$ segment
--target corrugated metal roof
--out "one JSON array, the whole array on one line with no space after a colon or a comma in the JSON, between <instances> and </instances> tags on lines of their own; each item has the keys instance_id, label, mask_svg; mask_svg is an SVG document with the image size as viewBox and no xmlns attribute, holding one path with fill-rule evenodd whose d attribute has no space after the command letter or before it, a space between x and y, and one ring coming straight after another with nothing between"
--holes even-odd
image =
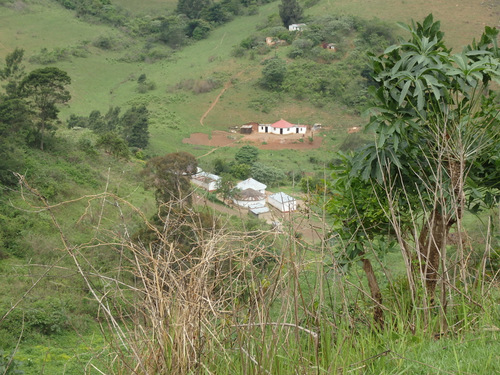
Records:
<instances>
[{"instance_id":1,"label":"corrugated metal roof","mask_svg":"<svg viewBox=\"0 0 500 375\"><path fill-rule=\"evenodd\" d=\"M262 207L254 208L250 209L250 210L253 214L258 215L270 212L269 208L266 206Z\"/></svg>"},{"instance_id":2,"label":"corrugated metal roof","mask_svg":"<svg viewBox=\"0 0 500 375\"><path fill-rule=\"evenodd\" d=\"M201 181L217 181L221 179L221 177L207 172L202 172L192 176L192 178Z\"/></svg>"},{"instance_id":3,"label":"corrugated metal roof","mask_svg":"<svg viewBox=\"0 0 500 375\"><path fill-rule=\"evenodd\" d=\"M283 204L286 203L295 201L295 198L292 197L283 192L280 192L273 194L268 198L271 198Z\"/></svg>"},{"instance_id":4,"label":"corrugated metal roof","mask_svg":"<svg viewBox=\"0 0 500 375\"><path fill-rule=\"evenodd\" d=\"M258 191L267 189L267 185L264 184L252 178L249 178L249 179L242 181L236 185L236 188L241 189L239 190L253 189Z\"/></svg>"}]
</instances>

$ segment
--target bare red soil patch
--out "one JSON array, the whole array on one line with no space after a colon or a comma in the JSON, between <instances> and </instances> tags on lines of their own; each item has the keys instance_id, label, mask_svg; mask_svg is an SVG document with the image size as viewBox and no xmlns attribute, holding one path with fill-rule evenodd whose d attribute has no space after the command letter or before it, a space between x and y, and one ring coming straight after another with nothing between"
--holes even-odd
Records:
<instances>
[{"instance_id":1,"label":"bare red soil patch","mask_svg":"<svg viewBox=\"0 0 500 375\"><path fill-rule=\"evenodd\" d=\"M319 148L322 143L322 137L317 134L313 136L309 132L305 135L281 135L257 133L247 134L243 134L220 131L213 131L211 135L203 133L194 133L188 138L183 139L183 143L197 145L203 145L215 147L232 146L240 146L242 143L247 144L251 144L261 149L275 150L284 149L290 149L303 150Z\"/></svg>"}]
</instances>

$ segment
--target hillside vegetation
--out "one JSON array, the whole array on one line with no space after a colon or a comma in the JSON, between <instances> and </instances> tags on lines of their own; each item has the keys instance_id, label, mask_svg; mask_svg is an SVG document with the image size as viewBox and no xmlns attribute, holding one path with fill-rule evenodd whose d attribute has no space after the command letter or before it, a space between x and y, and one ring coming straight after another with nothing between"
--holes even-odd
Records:
<instances>
[{"instance_id":1,"label":"hillside vegetation","mask_svg":"<svg viewBox=\"0 0 500 375\"><path fill-rule=\"evenodd\" d=\"M498 2L480 0L447 2L291 0L143 0L0 0L0 372L6 374L195 374L302 374L381 373L490 374L500 372L500 321L498 280L500 267L500 148L499 97ZM273 192L284 191L300 199L300 208L271 225L231 206L235 182L251 177L261 180ZM297 124L320 124L322 129L287 143L239 135L236 128L249 122L272 123L282 118ZM222 175L222 183L216 194L195 189L188 178L199 168ZM286 3L299 5L298 21L308 25L301 31L288 31L281 12Z\"/></svg>"}]
</instances>

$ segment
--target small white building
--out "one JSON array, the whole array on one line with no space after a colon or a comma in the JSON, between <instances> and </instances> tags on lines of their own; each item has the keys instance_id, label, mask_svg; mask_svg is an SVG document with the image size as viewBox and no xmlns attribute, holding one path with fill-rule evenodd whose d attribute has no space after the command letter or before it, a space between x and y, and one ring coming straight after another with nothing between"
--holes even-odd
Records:
<instances>
[{"instance_id":1,"label":"small white building","mask_svg":"<svg viewBox=\"0 0 500 375\"><path fill-rule=\"evenodd\" d=\"M210 192L217 190L219 188L219 184L221 179L221 177L216 175L205 172L200 172L192 176L191 181L196 185L201 187L206 190Z\"/></svg>"},{"instance_id":2,"label":"small white building","mask_svg":"<svg viewBox=\"0 0 500 375\"><path fill-rule=\"evenodd\" d=\"M268 198L268 203L282 212L291 212L297 210L297 204L296 199L290 196L283 192L279 192L271 195Z\"/></svg>"},{"instance_id":3,"label":"small white building","mask_svg":"<svg viewBox=\"0 0 500 375\"><path fill-rule=\"evenodd\" d=\"M268 186L252 178L239 182L236 186L236 188L242 191L246 190L247 189L252 189L264 195L267 187Z\"/></svg>"},{"instance_id":4,"label":"small white building","mask_svg":"<svg viewBox=\"0 0 500 375\"><path fill-rule=\"evenodd\" d=\"M233 199L233 203L241 207L252 209L263 207L265 207L266 203L266 196L265 194L251 188L246 189L241 191L234 195Z\"/></svg>"},{"instance_id":5,"label":"small white building","mask_svg":"<svg viewBox=\"0 0 500 375\"><path fill-rule=\"evenodd\" d=\"M290 134L306 134L307 129L307 125L302 125L292 124L285 120L282 119L272 124L259 124L258 131L260 133L268 133L285 135Z\"/></svg>"},{"instance_id":6,"label":"small white building","mask_svg":"<svg viewBox=\"0 0 500 375\"><path fill-rule=\"evenodd\" d=\"M306 24L302 23L298 24L293 24L289 25L289 31L303 31L306 26Z\"/></svg>"}]
</instances>

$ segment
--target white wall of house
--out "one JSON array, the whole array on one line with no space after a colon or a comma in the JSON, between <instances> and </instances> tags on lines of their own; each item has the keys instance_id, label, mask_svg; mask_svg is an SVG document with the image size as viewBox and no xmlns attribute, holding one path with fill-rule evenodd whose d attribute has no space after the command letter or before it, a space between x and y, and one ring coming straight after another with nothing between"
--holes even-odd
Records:
<instances>
[{"instance_id":1,"label":"white wall of house","mask_svg":"<svg viewBox=\"0 0 500 375\"><path fill-rule=\"evenodd\" d=\"M306 24L301 23L303 24L293 24L289 25L289 31L300 31L304 29L306 25Z\"/></svg>"},{"instance_id":2,"label":"white wall of house","mask_svg":"<svg viewBox=\"0 0 500 375\"><path fill-rule=\"evenodd\" d=\"M219 186L220 178L219 176L205 172L201 172L193 176L192 177L191 181L196 185L201 187L206 190L210 192L217 190Z\"/></svg>"},{"instance_id":3,"label":"white wall of house","mask_svg":"<svg viewBox=\"0 0 500 375\"><path fill-rule=\"evenodd\" d=\"M299 134L306 134L307 126L301 126L299 125L288 128L276 128L271 125L259 125L258 132L261 133L268 133L280 135Z\"/></svg>"},{"instance_id":4,"label":"white wall of house","mask_svg":"<svg viewBox=\"0 0 500 375\"><path fill-rule=\"evenodd\" d=\"M282 212L291 212L297 210L297 204L296 199L282 192L279 192L268 197L268 203Z\"/></svg>"},{"instance_id":5,"label":"white wall of house","mask_svg":"<svg viewBox=\"0 0 500 375\"><path fill-rule=\"evenodd\" d=\"M246 208L256 208L265 207L266 203L265 198L264 198L260 200L243 200L233 199L233 203L241 207Z\"/></svg>"}]
</instances>

